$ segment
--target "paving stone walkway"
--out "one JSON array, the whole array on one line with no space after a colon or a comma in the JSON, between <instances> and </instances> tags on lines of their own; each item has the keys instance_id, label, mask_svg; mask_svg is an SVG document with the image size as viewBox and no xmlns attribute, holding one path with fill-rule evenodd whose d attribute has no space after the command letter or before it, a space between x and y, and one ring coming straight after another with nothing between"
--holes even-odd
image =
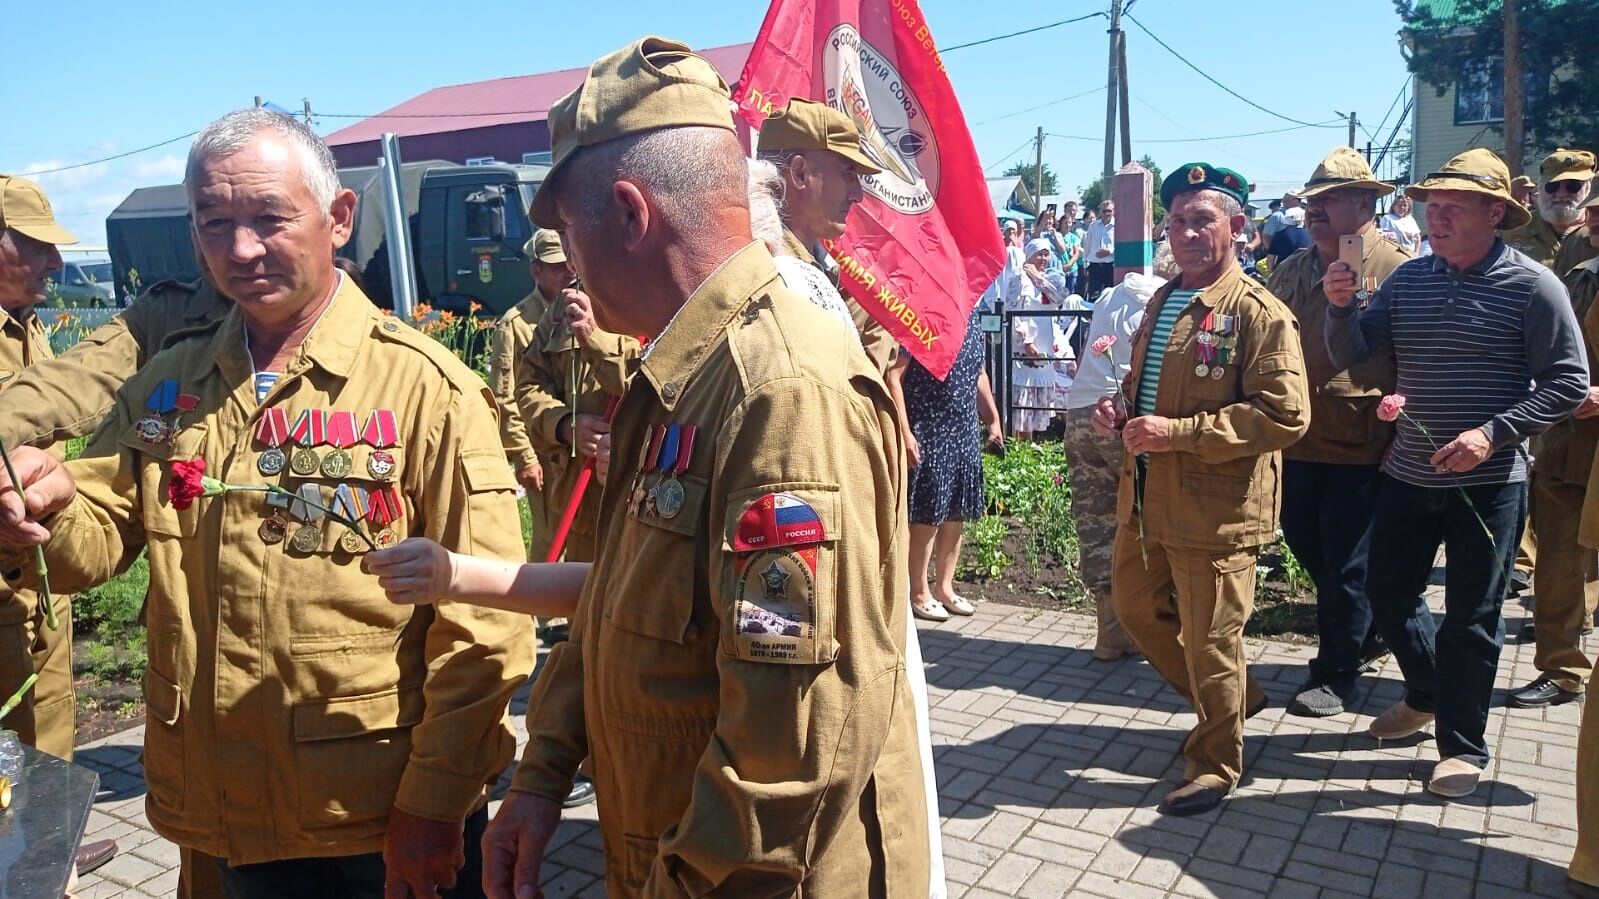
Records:
<instances>
[{"instance_id":1,"label":"paving stone walkway","mask_svg":"<svg viewBox=\"0 0 1599 899\"><path fill-rule=\"evenodd\" d=\"M984 604L975 617L922 628L950 897L1266 897L1562 897L1566 865L1575 841L1574 770L1580 703L1539 711L1507 710L1502 692L1534 678L1533 647L1515 640L1528 613L1515 601L1506 606L1508 638L1488 732L1496 756L1475 796L1449 804L1423 790L1436 750L1425 736L1381 745L1363 733L1371 718L1402 695L1395 663L1362 682L1357 713L1321 720L1290 717L1282 711L1302 679L1311 647L1252 640L1252 670L1270 694L1273 707L1247 723L1245 782L1219 813L1191 820L1159 817L1153 807L1181 775L1178 745L1195 720L1146 663L1130 660L1105 665L1091 660L1092 620L1086 616ZM178 851L150 830L144 815L138 728L80 748L78 760L101 771L104 788L90 820L88 839L116 837L123 848L118 858L83 880L79 894L89 899L174 895ZM567 816L546 864L546 896L603 896L601 843L592 805ZM1441 607L1441 588L1429 590L1435 608ZM524 711L525 688L512 710Z\"/></svg>"}]
</instances>

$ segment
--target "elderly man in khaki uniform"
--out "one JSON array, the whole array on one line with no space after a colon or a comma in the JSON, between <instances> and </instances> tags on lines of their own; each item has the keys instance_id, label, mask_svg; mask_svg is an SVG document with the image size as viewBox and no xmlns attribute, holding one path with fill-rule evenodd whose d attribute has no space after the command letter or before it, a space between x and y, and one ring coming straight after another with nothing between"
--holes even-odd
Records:
<instances>
[{"instance_id":1,"label":"elderly man in khaki uniform","mask_svg":"<svg viewBox=\"0 0 1599 899\"><path fill-rule=\"evenodd\" d=\"M1170 211L1168 237L1182 275L1155 292L1134 342L1132 364L1123 395L1100 399L1093 424L1103 435L1119 431L1128 450L1121 479L1112 587L1116 614L1135 643L1169 684L1195 707L1199 722L1184 744L1185 780L1158 805L1164 814L1192 816L1218 807L1243 774L1243 721L1264 707L1267 699L1246 670L1243 629L1252 609L1259 547L1276 539L1282 450L1304 435L1311 416L1298 326L1289 310L1267 290L1243 274L1233 252L1234 237L1243 230L1248 181L1234 171L1200 162L1178 167L1161 185L1161 200Z\"/></svg>"},{"instance_id":2,"label":"elderly man in khaki uniform","mask_svg":"<svg viewBox=\"0 0 1599 899\"><path fill-rule=\"evenodd\" d=\"M837 284L838 267L823 243L839 239L845 231L849 211L864 196L859 178L882 171L862 150L860 131L847 115L823 103L796 97L761 123L756 157L775 163L785 184L779 210L784 226L784 248L790 255L821 268ZM899 356L899 342L854 299L847 294L843 295L868 356L886 378Z\"/></svg>"},{"instance_id":3,"label":"elderly man in khaki uniform","mask_svg":"<svg viewBox=\"0 0 1599 899\"><path fill-rule=\"evenodd\" d=\"M1289 547L1316 583L1318 654L1310 664L1309 676L1288 709L1291 713L1314 718L1341 714L1350 702L1367 652L1376 652L1372 610L1364 586L1369 527L1381 474L1379 467L1392 435L1392 426L1379 421L1375 413L1381 396L1393 392L1396 374L1392 351L1378 353L1347 370L1332 365L1323 340L1328 303L1320 285L1327 266L1340 258L1341 240L1357 239L1362 277L1370 285L1380 284L1409 255L1381 234L1373 222L1376 201L1395 189L1377 180L1362 155L1348 147L1337 147L1326 156L1300 192L1306 206L1306 227L1314 244L1291 255L1272 269L1268 290L1287 305L1298 321L1310 393L1310 426L1304 438L1283 450L1282 530Z\"/></svg>"},{"instance_id":4,"label":"elderly man in khaki uniform","mask_svg":"<svg viewBox=\"0 0 1599 899\"><path fill-rule=\"evenodd\" d=\"M555 525L563 518L585 460L596 456L610 427L604 416L609 403L622 394L640 351L639 341L595 327L592 314L582 293L562 294L572 287L573 276L555 231L543 228L539 233L555 243L544 252L559 263L565 275L540 284L540 292L551 298L516 362L515 399L533 448L541 455L545 469L543 499L552 530L535 541L535 561L544 561L550 548ZM595 560L601 489L597 483L587 488L562 551L561 561L588 562ZM574 306L582 315L572 321Z\"/></svg>"},{"instance_id":5,"label":"elderly man in khaki uniform","mask_svg":"<svg viewBox=\"0 0 1599 899\"><path fill-rule=\"evenodd\" d=\"M546 266L567 271L566 282L571 280L557 234L539 231L523 247L536 288L496 322L491 342L489 383L500 418L501 437L507 458L524 490L532 513L533 548L529 555L531 560L542 560L543 554L537 551L538 541L546 539L554 524L549 521L543 495L544 471L537 452L532 445L516 401L516 365L532 340L534 329L551 301L539 284Z\"/></svg>"},{"instance_id":6,"label":"elderly man in khaki uniform","mask_svg":"<svg viewBox=\"0 0 1599 899\"><path fill-rule=\"evenodd\" d=\"M485 842L492 896L528 895L578 762L593 754L609 896L730 895L927 896L929 859L921 770L902 652L907 613L903 522L904 456L887 390L863 354L840 358L833 343L844 335L836 320L784 286L768 250L751 237L744 162L733 129L726 86L711 65L678 43L648 37L595 62L582 85L550 111L554 166L532 206L535 223L560 229L603 328L654 336L613 422L611 467L600 518L600 552L585 585L571 639L553 651L529 704L529 744L508 796Z\"/></svg>"},{"instance_id":7,"label":"elderly man in khaki uniform","mask_svg":"<svg viewBox=\"0 0 1599 899\"><path fill-rule=\"evenodd\" d=\"M1 492L0 541L13 546L44 541L55 579L74 590L108 580L145 548L152 576L146 609L150 662L145 678L147 813L157 832L195 853L214 856L228 897L301 895L331 888L339 895L371 895L382 889L425 896L477 878L475 844L486 819L487 789L512 753L504 707L533 662L526 617L445 603L416 612L390 603L360 562L370 546L420 534L470 552L510 559L522 556L512 489L488 396L479 379L439 345L379 312L332 268L332 252L348 238L355 196L339 188L331 155L317 137L293 118L258 109L229 114L202 131L191 151L186 179L199 246L211 272L238 302L218 330L175 341L122 386L111 414L79 461L62 466L36 450L20 449L15 462L29 490L29 518L22 520L14 491ZM20 552L5 565L9 580L27 582L33 573Z\"/></svg>"}]
</instances>

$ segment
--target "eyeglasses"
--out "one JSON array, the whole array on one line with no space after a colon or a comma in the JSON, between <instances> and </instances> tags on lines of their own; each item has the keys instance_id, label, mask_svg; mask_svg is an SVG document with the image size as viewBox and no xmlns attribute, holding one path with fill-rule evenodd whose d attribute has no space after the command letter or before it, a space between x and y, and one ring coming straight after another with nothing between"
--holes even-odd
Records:
<instances>
[{"instance_id":1,"label":"eyeglasses","mask_svg":"<svg viewBox=\"0 0 1599 899\"><path fill-rule=\"evenodd\" d=\"M1585 185L1584 181L1565 179L1546 183L1543 186L1544 191L1551 195L1561 192L1569 193L1574 195L1580 193Z\"/></svg>"}]
</instances>

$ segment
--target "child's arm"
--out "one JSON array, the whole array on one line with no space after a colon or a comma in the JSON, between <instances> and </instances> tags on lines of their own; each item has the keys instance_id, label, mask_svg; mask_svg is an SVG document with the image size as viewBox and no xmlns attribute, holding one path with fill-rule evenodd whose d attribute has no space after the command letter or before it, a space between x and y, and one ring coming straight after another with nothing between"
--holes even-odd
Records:
<instances>
[{"instance_id":1,"label":"child's arm","mask_svg":"<svg viewBox=\"0 0 1599 899\"><path fill-rule=\"evenodd\" d=\"M467 603L543 617L570 617L574 612L590 567L587 563L520 564L453 553L431 539L410 538L391 548L367 554L364 564L366 570L377 576L391 601L400 604L426 604L442 600Z\"/></svg>"}]
</instances>

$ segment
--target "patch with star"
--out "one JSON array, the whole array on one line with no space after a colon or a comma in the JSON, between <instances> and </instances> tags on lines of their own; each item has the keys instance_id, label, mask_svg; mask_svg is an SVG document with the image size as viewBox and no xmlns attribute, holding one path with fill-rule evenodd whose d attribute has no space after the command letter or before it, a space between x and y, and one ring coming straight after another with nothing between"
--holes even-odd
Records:
<instances>
[{"instance_id":1,"label":"patch with star","mask_svg":"<svg viewBox=\"0 0 1599 899\"><path fill-rule=\"evenodd\" d=\"M750 661L793 664L812 664L818 661L816 576L819 548L815 546L792 550L767 549L739 557L736 598L733 607L733 649L736 657Z\"/></svg>"}]
</instances>

